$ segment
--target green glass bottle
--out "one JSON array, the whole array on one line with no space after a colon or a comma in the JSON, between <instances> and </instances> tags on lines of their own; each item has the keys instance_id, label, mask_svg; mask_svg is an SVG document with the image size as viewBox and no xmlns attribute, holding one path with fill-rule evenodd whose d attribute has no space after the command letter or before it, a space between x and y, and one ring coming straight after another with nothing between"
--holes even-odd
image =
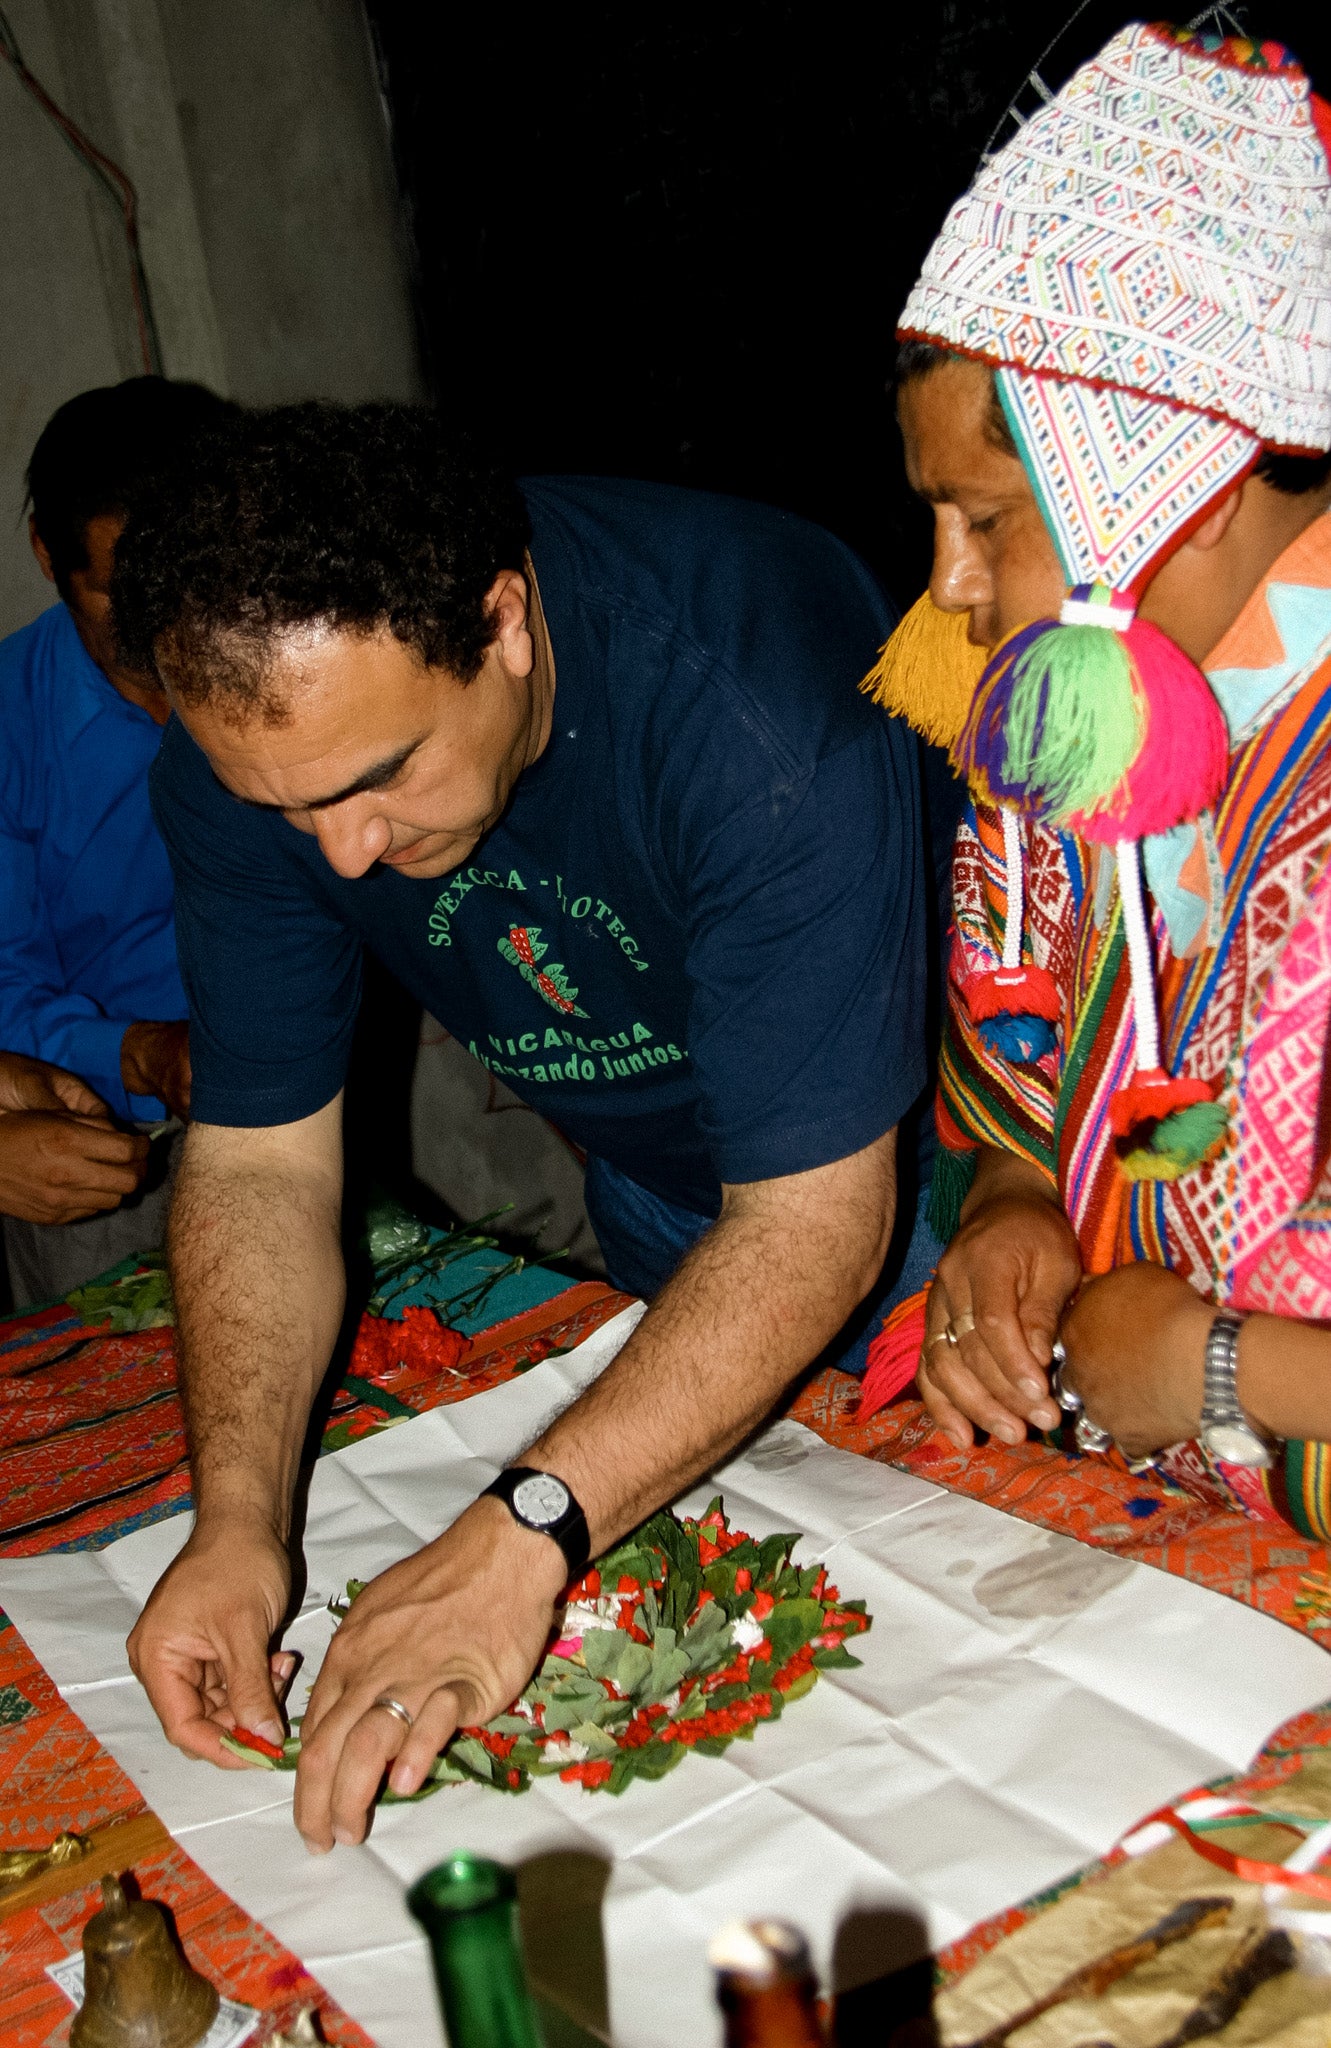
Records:
<instances>
[{"instance_id":1,"label":"green glass bottle","mask_svg":"<svg viewBox=\"0 0 1331 2048\"><path fill-rule=\"evenodd\" d=\"M528 1984L515 1921L516 1889L513 1873L498 1863L460 1851L426 1873L409 1891L407 1904L429 1937L450 2048L545 2048Z\"/></svg>"}]
</instances>

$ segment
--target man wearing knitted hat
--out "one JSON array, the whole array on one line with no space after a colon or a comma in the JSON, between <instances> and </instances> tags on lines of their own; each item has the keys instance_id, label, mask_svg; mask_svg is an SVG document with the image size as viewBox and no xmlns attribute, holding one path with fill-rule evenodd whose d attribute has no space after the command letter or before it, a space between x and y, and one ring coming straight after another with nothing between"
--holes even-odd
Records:
<instances>
[{"instance_id":1,"label":"man wearing knitted hat","mask_svg":"<svg viewBox=\"0 0 1331 2048\"><path fill-rule=\"evenodd\" d=\"M872 679L881 698L947 740L973 791L954 861L955 930L939 1115L954 1233L929 1298L918 1384L935 1421L963 1449L977 1427L1012 1443L1074 1411L1083 1447L1159 1457L1174 1474L1262 1516L1287 1516L1319 1538L1331 1533L1318 1482L1331 1421L1331 391L1331 112L1280 45L1134 25L1123 30L995 155L950 215L902 316L899 407L911 483L936 511L932 585Z\"/></svg>"}]
</instances>

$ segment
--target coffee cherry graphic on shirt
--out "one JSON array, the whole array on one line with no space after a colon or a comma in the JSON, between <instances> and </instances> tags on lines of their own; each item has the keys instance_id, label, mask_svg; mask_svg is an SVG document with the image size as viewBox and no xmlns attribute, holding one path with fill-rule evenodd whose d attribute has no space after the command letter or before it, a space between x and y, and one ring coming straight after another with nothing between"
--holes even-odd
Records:
<instances>
[{"instance_id":1,"label":"coffee cherry graphic on shirt","mask_svg":"<svg viewBox=\"0 0 1331 2048\"><path fill-rule=\"evenodd\" d=\"M563 963L553 962L544 968L538 966L549 949L541 939L541 927L514 925L496 944L503 957L518 968L524 978L551 1006L562 1014L586 1017L588 1013L576 1003L578 988L569 983Z\"/></svg>"}]
</instances>

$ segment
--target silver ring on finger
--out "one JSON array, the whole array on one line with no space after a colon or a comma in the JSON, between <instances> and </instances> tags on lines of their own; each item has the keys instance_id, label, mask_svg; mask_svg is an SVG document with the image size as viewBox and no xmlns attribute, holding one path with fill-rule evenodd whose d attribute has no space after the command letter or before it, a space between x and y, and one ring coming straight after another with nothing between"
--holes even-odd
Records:
<instances>
[{"instance_id":1,"label":"silver ring on finger","mask_svg":"<svg viewBox=\"0 0 1331 2048\"><path fill-rule=\"evenodd\" d=\"M956 1346L962 1337L975 1331L975 1318L971 1312L965 1311L948 1324L949 1341Z\"/></svg>"},{"instance_id":2,"label":"silver ring on finger","mask_svg":"<svg viewBox=\"0 0 1331 2048\"><path fill-rule=\"evenodd\" d=\"M1064 1373L1068 1362L1065 1348L1061 1342L1056 1342L1052 1348L1053 1368L1051 1379L1051 1388L1057 1403L1064 1413L1070 1416L1082 1414L1084 1405L1081 1396L1064 1381Z\"/></svg>"},{"instance_id":3,"label":"silver ring on finger","mask_svg":"<svg viewBox=\"0 0 1331 2048\"><path fill-rule=\"evenodd\" d=\"M400 1721L406 1730L410 1731L414 1724L414 1716L400 1701L385 1692L376 1697L372 1703L372 1709L381 1709Z\"/></svg>"}]
</instances>

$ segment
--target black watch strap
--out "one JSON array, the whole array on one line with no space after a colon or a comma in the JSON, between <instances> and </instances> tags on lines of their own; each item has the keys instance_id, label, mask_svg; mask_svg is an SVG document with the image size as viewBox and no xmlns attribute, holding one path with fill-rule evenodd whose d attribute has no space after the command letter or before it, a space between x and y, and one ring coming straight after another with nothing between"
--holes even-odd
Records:
<instances>
[{"instance_id":1,"label":"black watch strap","mask_svg":"<svg viewBox=\"0 0 1331 2048\"><path fill-rule=\"evenodd\" d=\"M483 1493L501 1499L521 1526L549 1536L561 1547L572 1579L582 1575L590 1555L590 1538L585 1512L566 1483L553 1474L522 1465L505 1469Z\"/></svg>"}]
</instances>

